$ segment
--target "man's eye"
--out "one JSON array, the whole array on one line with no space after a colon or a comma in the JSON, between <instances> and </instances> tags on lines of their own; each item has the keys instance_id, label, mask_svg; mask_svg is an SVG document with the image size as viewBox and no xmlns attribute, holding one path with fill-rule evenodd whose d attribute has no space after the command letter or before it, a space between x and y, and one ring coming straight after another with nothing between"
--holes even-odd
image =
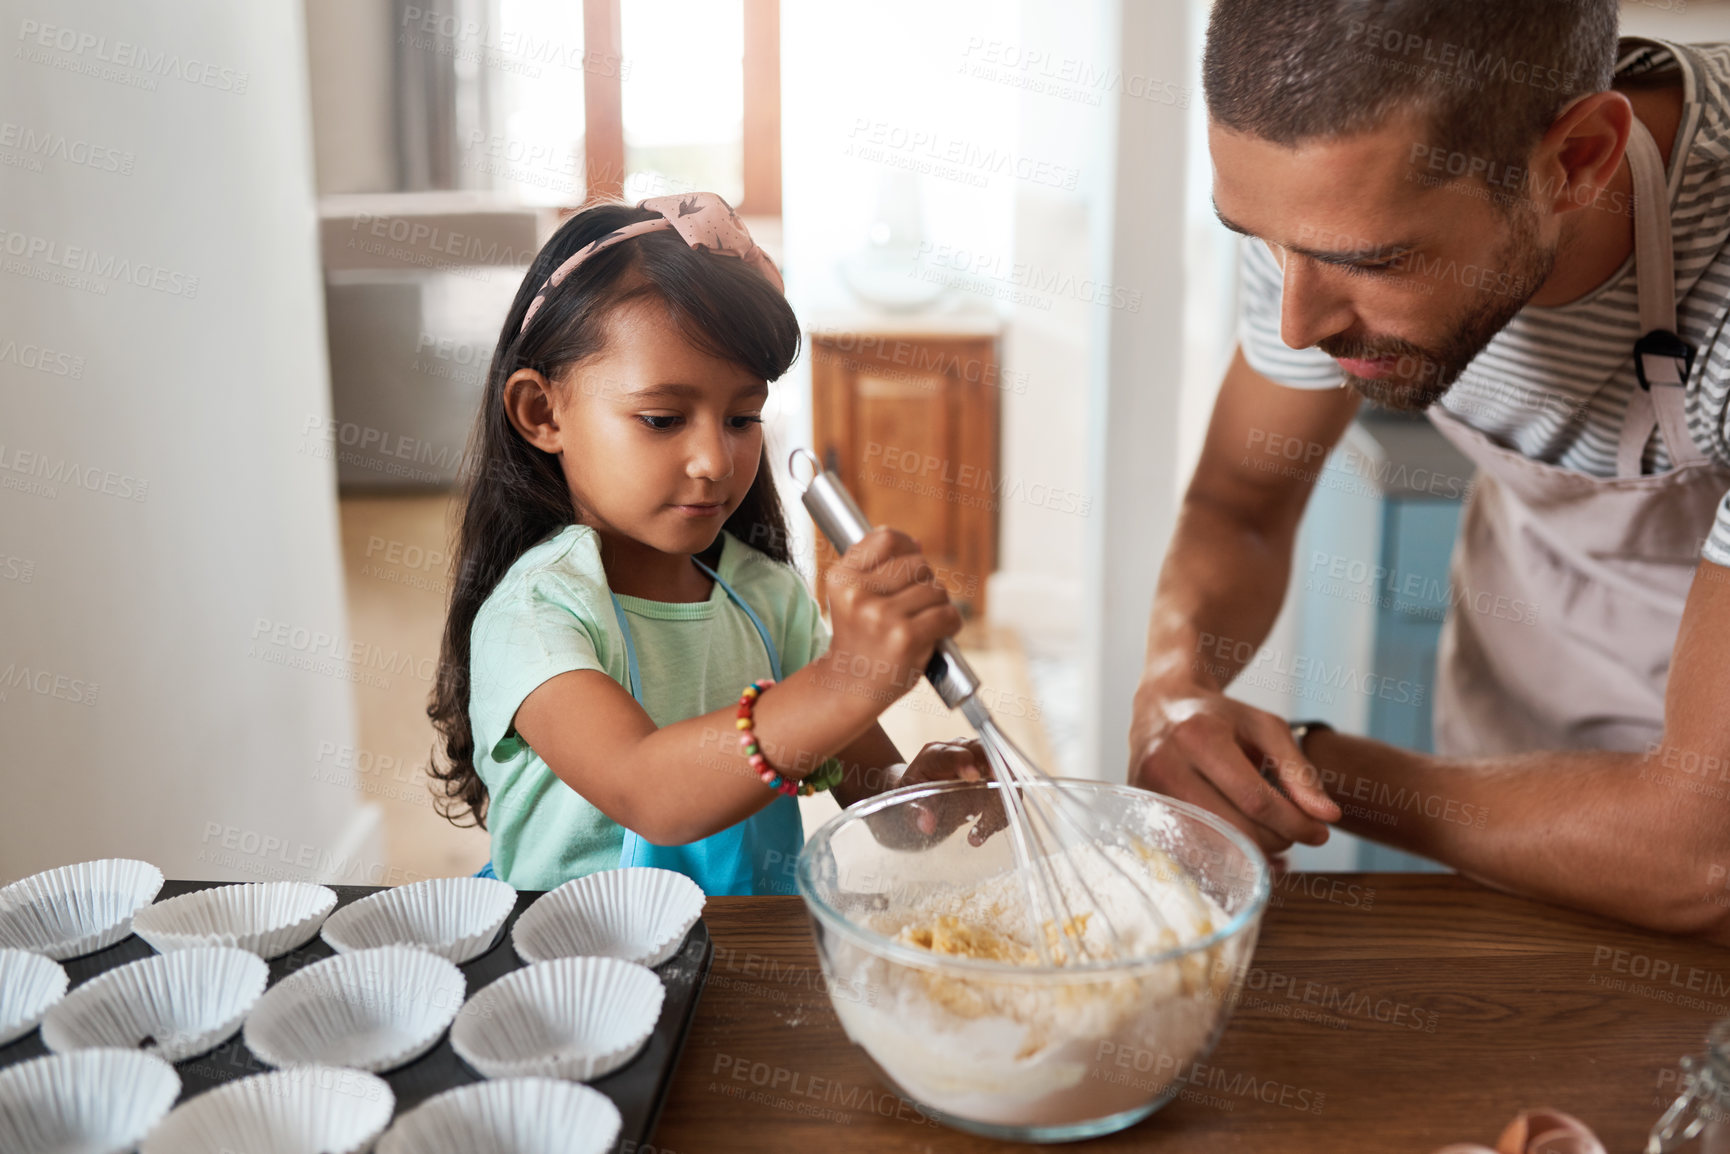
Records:
<instances>
[{"instance_id":1,"label":"man's eye","mask_svg":"<svg viewBox=\"0 0 1730 1154\"><path fill-rule=\"evenodd\" d=\"M680 418L676 416L640 414L638 419L650 428L659 431L668 431L675 427Z\"/></svg>"},{"instance_id":2,"label":"man's eye","mask_svg":"<svg viewBox=\"0 0 1730 1154\"><path fill-rule=\"evenodd\" d=\"M1390 273L1398 269L1401 263L1400 257L1392 260L1370 263L1357 263L1345 264L1340 266L1351 275L1374 275Z\"/></svg>"}]
</instances>

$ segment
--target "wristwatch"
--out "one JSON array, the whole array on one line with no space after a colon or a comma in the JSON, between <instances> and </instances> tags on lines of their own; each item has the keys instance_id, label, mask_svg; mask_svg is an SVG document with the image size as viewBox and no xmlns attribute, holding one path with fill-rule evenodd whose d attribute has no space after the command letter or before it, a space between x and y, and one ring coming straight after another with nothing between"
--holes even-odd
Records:
<instances>
[{"instance_id":1,"label":"wristwatch","mask_svg":"<svg viewBox=\"0 0 1730 1154\"><path fill-rule=\"evenodd\" d=\"M1289 721L1292 738L1300 753L1307 758L1307 752L1304 747L1305 740L1312 733L1318 731L1333 731L1334 727L1325 721L1317 720Z\"/></svg>"}]
</instances>

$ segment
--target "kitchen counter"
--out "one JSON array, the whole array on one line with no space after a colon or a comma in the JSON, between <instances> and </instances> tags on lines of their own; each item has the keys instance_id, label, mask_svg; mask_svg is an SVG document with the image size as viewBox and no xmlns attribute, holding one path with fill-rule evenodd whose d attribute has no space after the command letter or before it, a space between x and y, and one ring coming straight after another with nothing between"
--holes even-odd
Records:
<instances>
[{"instance_id":1,"label":"kitchen counter","mask_svg":"<svg viewBox=\"0 0 1730 1154\"><path fill-rule=\"evenodd\" d=\"M1708 1024L1730 1014L1730 951L1496 893L1450 874L1287 874L1276 882L1241 1004L1213 1055L1178 1074L1185 1085L1179 1099L1125 1133L1062 1149L1176 1152L1430 1152L1451 1141L1490 1142L1522 1107L1550 1106L1578 1115L1613 1150L1641 1149L1648 1129L1678 1091L1677 1059L1701 1051ZM774 1150L935 1153L1036 1149L971 1136L936 1125L887 1088L844 1034L825 993L803 904L793 897L710 898L704 917L715 943L713 964L653 1143L657 1154L720 1154Z\"/></svg>"}]
</instances>

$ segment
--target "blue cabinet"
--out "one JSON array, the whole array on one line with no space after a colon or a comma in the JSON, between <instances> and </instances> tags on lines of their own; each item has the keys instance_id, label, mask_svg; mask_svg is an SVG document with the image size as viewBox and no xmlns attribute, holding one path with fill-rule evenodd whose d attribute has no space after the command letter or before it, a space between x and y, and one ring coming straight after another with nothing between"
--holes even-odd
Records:
<instances>
[{"instance_id":1,"label":"blue cabinet","mask_svg":"<svg viewBox=\"0 0 1730 1154\"><path fill-rule=\"evenodd\" d=\"M1305 515L1294 560L1295 640L1292 716L1321 718L1345 732L1361 733L1396 746L1427 752L1433 750L1431 714L1440 631L1450 603L1448 569L1472 466L1426 421L1379 415L1359 417L1325 466ZM1439 870L1437 863L1364 841L1358 846L1357 867L1368 870Z\"/></svg>"}]
</instances>

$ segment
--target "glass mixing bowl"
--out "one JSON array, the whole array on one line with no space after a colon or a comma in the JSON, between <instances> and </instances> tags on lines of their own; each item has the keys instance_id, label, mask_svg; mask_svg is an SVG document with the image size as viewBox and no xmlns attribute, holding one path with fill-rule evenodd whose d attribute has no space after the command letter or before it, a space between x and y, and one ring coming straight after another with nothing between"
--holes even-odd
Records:
<instances>
[{"instance_id":1,"label":"glass mixing bowl","mask_svg":"<svg viewBox=\"0 0 1730 1154\"><path fill-rule=\"evenodd\" d=\"M831 1001L850 1039L861 1047L887 1084L926 1113L959 1130L1030 1143L1075 1140L1121 1130L1143 1119L1175 1096L1215 1044L1238 997L1271 886L1266 861L1255 845L1224 821L1194 806L1122 785L1072 779L1063 783L1105 820L1119 859L1153 869L1178 864L1194 885L1172 919L1182 937L1123 960L1078 960L1066 965L1021 964L989 958L1026 913L1010 835L1000 831L973 845L971 815L1001 814L997 783L948 782L904 787L855 805L828 822L808 840L798 860L797 882L812 917L817 948ZM1017 785L1025 804L1037 803L1050 784ZM920 833L920 810L938 818L934 834ZM942 944L960 954L934 952L904 937Z\"/></svg>"}]
</instances>

